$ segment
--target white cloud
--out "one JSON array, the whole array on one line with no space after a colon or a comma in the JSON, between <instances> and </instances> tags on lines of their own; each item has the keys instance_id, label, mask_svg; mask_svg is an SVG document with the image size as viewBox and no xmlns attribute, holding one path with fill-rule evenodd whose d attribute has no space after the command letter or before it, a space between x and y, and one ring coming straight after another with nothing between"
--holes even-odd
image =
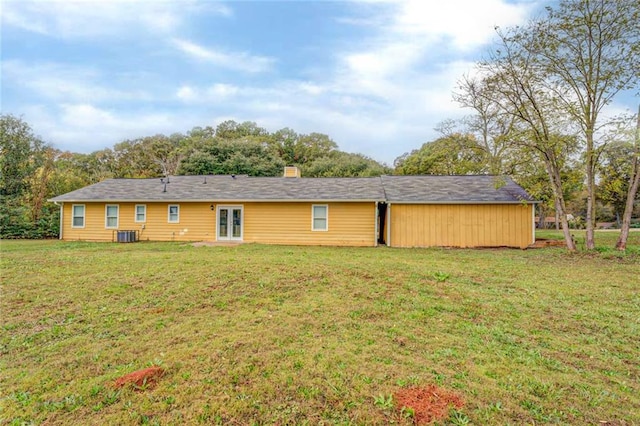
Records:
<instances>
[{"instance_id":1,"label":"white cloud","mask_svg":"<svg viewBox=\"0 0 640 426\"><path fill-rule=\"evenodd\" d=\"M176 93L177 98L185 102L192 102L196 100L197 100L197 94L195 90L191 87L187 85L184 85L179 88Z\"/></svg>"},{"instance_id":2,"label":"white cloud","mask_svg":"<svg viewBox=\"0 0 640 426\"><path fill-rule=\"evenodd\" d=\"M221 98L232 96L238 93L238 87L228 84L217 83L210 87L208 91L209 94L214 97Z\"/></svg>"},{"instance_id":3,"label":"white cloud","mask_svg":"<svg viewBox=\"0 0 640 426\"><path fill-rule=\"evenodd\" d=\"M252 55L245 52L225 52L203 47L190 41L178 38L174 38L172 42L174 46L184 53L196 59L214 64L229 69L252 73L264 72L271 69L275 61L274 59L269 57Z\"/></svg>"},{"instance_id":4,"label":"white cloud","mask_svg":"<svg viewBox=\"0 0 640 426\"><path fill-rule=\"evenodd\" d=\"M224 100L227 100L240 92L240 88L231 84L217 83L205 88L196 88L188 85L184 85L179 88L176 93L176 97L182 102L194 104L202 104Z\"/></svg>"},{"instance_id":5,"label":"white cloud","mask_svg":"<svg viewBox=\"0 0 640 426\"><path fill-rule=\"evenodd\" d=\"M391 25L392 30L397 33L423 38L431 43L444 42L456 49L467 50L478 47L490 41L494 34L495 25L506 26L514 25L523 21L529 13L532 4L514 4L501 0L449 0L436 2L419 0L406 0L399 3L399 9Z\"/></svg>"},{"instance_id":6,"label":"white cloud","mask_svg":"<svg viewBox=\"0 0 640 426\"><path fill-rule=\"evenodd\" d=\"M64 125L82 129L96 129L96 127L113 127L117 122L117 121L113 114L108 111L100 109L90 104L62 104L61 121Z\"/></svg>"},{"instance_id":7,"label":"white cloud","mask_svg":"<svg viewBox=\"0 0 640 426\"><path fill-rule=\"evenodd\" d=\"M52 63L34 63L28 64L21 61L11 60L2 62L2 80L3 84L23 87L33 94L37 95L40 99L48 99L58 102L95 102L118 101L142 101L151 99L152 95L144 90L137 88L118 89L113 86L113 76L107 76L101 71L91 68Z\"/></svg>"},{"instance_id":8,"label":"white cloud","mask_svg":"<svg viewBox=\"0 0 640 426\"><path fill-rule=\"evenodd\" d=\"M397 156L437 136L433 128L443 119L460 117L466 113L452 99L452 93L459 78L464 74L472 71L474 61L461 60L469 51L480 48L492 40L495 26L508 26L522 23L527 17L535 3L511 3L505 0L449 0L439 3L421 0L387 1L367 1L357 2L356 12L362 3L366 5L364 16L345 18L340 21L348 25L369 25L376 22L379 31L336 53L337 65L329 80L324 82L335 95L333 101L328 103L331 112L341 112L340 118L333 114L314 114L318 121L325 121L329 133L336 138L343 136L345 141L338 141L343 149L369 153L376 158L391 162L390 154ZM358 146L356 141L367 141L368 145ZM344 123L337 127L331 123Z\"/></svg>"},{"instance_id":9,"label":"white cloud","mask_svg":"<svg viewBox=\"0 0 640 426\"><path fill-rule=\"evenodd\" d=\"M473 0L449 0L437 3L420 0L403 0L385 4L384 12L389 14L386 25L383 24L377 34L355 46L352 50L340 53L338 57L341 64L339 79L345 89L349 89L353 92L372 93L385 99L392 97L399 87L401 91L415 91L416 78L427 74L432 67L445 64L453 58L456 50L466 50L478 47L490 41L494 34L494 26L512 25L522 22L530 11L531 4L510 4L503 0L487 0L480 2ZM450 74L452 70L442 70Z\"/></svg>"},{"instance_id":10,"label":"white cloud","mask_svg":"<svg viewBox=\"0 0 640 426\"><path fill-rule=\"evenodd\" d=\"M99 0L24 0L20 1L3 1L2 23L28 31L59 38L91 38L149 31L165 33L174 31L193 14L204 12L228 18L234 14L228 6L215 2L182 1L178 2L168 1Z\"/></svg>"},{"instance_id":11,"label":"white cloud","mask_svg":"<svg viewBox=\"0 0 640 426\"><path fill-rule=\"evenodd\" d=\"M89 103L58 104L55 108L43 105L33 105L24 109L23 118L31 124L36 134L46 135L44 140L59 148L76 152L86 153L111 147L118 142L159 133L170 134L176 132L185 131L197 125L201 125L203 117L192 117L188 113L152 112L141 110L121 109L115 108L111 109L101 108Z\"/></svg>"}]
</instances>

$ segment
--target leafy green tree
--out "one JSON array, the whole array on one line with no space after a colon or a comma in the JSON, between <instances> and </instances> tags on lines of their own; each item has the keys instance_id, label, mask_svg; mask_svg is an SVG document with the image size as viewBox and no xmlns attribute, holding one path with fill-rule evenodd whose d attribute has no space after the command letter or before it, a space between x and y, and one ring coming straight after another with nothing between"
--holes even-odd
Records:
<instances>
[{"instance_id":1,"label":"leafy green tree","mask_svg":"<svg viewBox=\"0 0 640 426\"><path fill-rule=\"evenodd\" d=\"M49 226L47 213L44 209L44 203L46 199L48 182L52 174L55 151L34 135L30 126L22 119L9 115L1 115L0 120L0 238L23 238L49 236L48 230Z\"/></svg>"},{"instance_id":2,"label":"leafy green tree","mask_svg":"<svg viewBox=\"0 0 640 426\"><path fill-rule=\"evenodd\" d=\"M541 202L536 206L538 207L539 219L538 226L542 228L545 217L555 215L556 230L560 228L560 219L553 188L549 180L547 172L545 169L544 162L535 156L527 156L531 160L521 164L512 178L525 189L532 197ZM567 212L577 217L578 211L571 210L570 206L582 192L584 186L583 181L584 179L581 165L573 161L568 157L559 170L562 182L563 198L567 205Z\"/></svg>"},{"instance_id":3,"label":"leafy green tree","mask_svg":"<svg viewBox=\"0 0 640 426\"><path fill-rule=\"evenodd\" d=\"M288 165L300 164L300 159L301 155L298 151L298 141L300 136L293 130L289 128L284 128L273 133L269 139L269 143L278 156Z\"/></svg>"},{"instance_id":4,"label":"leafy green tree","mask_svg":"<svg viewBox=\"0 0 640 426\"><path fill-rule=\"evenodd\" d=\"M126 140L115 145L113 150L115 163L114 177L135 178L146 178L171 175L176 174L183 156L183 149L186 139L184 135L177 133L170 136L160 134L133 140Z\"/></svg>"},{"instance_id":5,"label":"leafy green tree","mask_svg":"<svg viewBox=\"0 0 640 426\"><path fill-rule=\"evenodd\" d=\"M598 170L600 177L597 188L597 195L603 202L609 204L613 209L618 226L621 226L622 217L625 207L633 165L634 151L634 145L625 141L619 141L610 144L605 147L602 152L602 160L599 165Z\"/></svg>"},{"instance_id":6,"label":"leafy green tree","mask_svg":"<svg viewBox=\"0 0 640 426\"><path fill-rule=\"evenodd\" d=\"M12 115L1 115L0 120L0 197L19 197L28 189L28 178L38 166L38 160L45 145L41 140L34 135L30 126L25 121Z\"/></svg>"},{"instance_id":7,"label":"leafy green tree","mask_svg":"<svg viewBox=\"0 0 640 426\"><path fill-rule=\"evenodd\" d=\"M55 162L54 173L49 183L49 193L54 196L69 192L97 182L92 177L92 173L88 165L89 154L80 154L67 151L63 152L57 151Z\"/></svg>"},{"instance_id":8,"label":"leafy green tree","mask_svg":"<svg viewBox=\"0 0 640 426\"><path fill-rule=\"evenodd\" d=\"M316 159L330 155L335 150L337 150L338 145L328 136L324 134L314 132L307 135L301 135L296 144L296 156L297 160L296 163L304 163L312 161Z\"/></svg>"},{"instance_id":9,"label":"leafy green tree","mask_svg":"<svg viewBox=\"0 0 640 426\"><path fill-rule=\"evenodd\" d=\"M578 127L585 144L584 150L587 197L586 234L586 249L595 249L594 233L596 212L596 179L599 151L597 144L597 132L604 126L602 110L619 92L640 87L640 3L636 0L561 0L557 8L547 8L547 16L524 29L534 34L533 43L520 45L527 50L530 62L545 78L539 82L538 89L552 92L557 106L567 113Z\"/></svg>"},{"instance_id":10,"label":"leafy green tree","mask_svg":"<svg viewBox=\"0 0 640 426\"><path fill-rule=\"evenodd\" d=\"M269 134L264 128L258 127L256 123L247 121L242 123L238 123L232 120L228 120L221 123L215 128L215 137L222 139L235 140L240 138L255 137L265 137Z\"/></svg>"},{"instance_id":11,"label":"leafy green tree","mask_svg":"<svg viewBox=\"0 0 640 426\"><path fill-rule=\"evenodd\" d=\"M301 166L302 177L368 177L379 176L392 173L392 169L372 159L360 154L353 154L340 151L333 151L327 155L318 158Z\"/></svg>"},{"instance_id":12,"label":"leafy green tree","mask_svg":"<svg viewBox=\"0 0 640 426\"><path fill-rule=\"evenodd\" d=\"M397 158L394 163L395 167L395 173L401 175L422 175L426 174L443 175L485 174L487 171L484 151L480 148L474 136L466 134L452 134L437 139L434 141L423 144L421 148L405 154Z\"/></svg>"},{"instance_id":13,"label":"leafy green tree","mask_svg":"<svg viewBox=\"0 0 640 426\"><path fill-rule=\"evenodd\" d=\"M331 155L335 151L337 151L337 144L327 135L318 133L304 134L298 134L294 131L288 128L284 128L273 133L269 139L269 143L280 158L288 165L295 165L300 166Z\"/></svg>"},{"instance_id":14,"label":"leafy green tree","mask_svg":"<svg viewBox=\"0 0 640 426\"><path fill-rule=\"evenodd\" d=\"M270 150L266 144L251 139L245 140L241 139L229 140L215 138L197 146L193 152L182 161L178 174L194 175L205 174L246 174L252 176L278 176L282 174L285 163Z\"/></svg>"}]
</instances>

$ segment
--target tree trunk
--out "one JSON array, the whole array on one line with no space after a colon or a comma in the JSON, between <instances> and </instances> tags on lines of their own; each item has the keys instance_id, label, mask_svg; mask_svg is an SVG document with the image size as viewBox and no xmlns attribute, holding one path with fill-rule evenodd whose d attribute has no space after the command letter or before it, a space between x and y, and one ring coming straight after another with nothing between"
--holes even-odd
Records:
<instances>
[{"instance_id":1,"label":"tree trunk","mask_svg":"<svg viewBox=\"0 0 640 426\"><path fill-rule=\"evenodd\" d=\"M545 229L546 227L545 223L546 225L545 218L546 212L542 206L542 204L539 205L539 209L538 228L541 229Z\"/></svg>"},{"instance_id":2,"label":"tree trunk","mask_svg":"<svg viewBox=\"0 0 640 426\"><path fill-rule=\"evenodd\" d=\"M635 137L635 150L629 188L623 216L620 235L616 244L616 249L621 250L626 250L626 245L630 230L630 224L636 195L640 186L640 104L638 110L636 134Z\"/></svg>"},{"instance_id":3,"label":"tree trunk","mask_svg":"<svg viewBox=\"0 0 640 426\"><path fill-rule=\"evenodd\" d=\"M560 219L563 233L568 250L575 251L576 249L575 243L569 227L565 205L564 198L561 191L558 201L558 212Z\"/></svg>"},{"instance_id":4,"label":"tree trunk","mask_svg":"<svg viewBox=\"0 0 640 426\"><path fill-rule=\"evenodd\" d=\"M561 226L565 240L566 245L568 250L575 251L576 249L575 243L571 234L567 218L566 207L562 189L562 182L558 168L553 168L547 161L545 163L554 193L556 209L556 213L560 218Z\"/></svg>"},{"instance_id":5,"label":"tree trunk","mask_svg":"<svg viewBox=\"0 0 640 426\"><path fill-rule=\"evenodd\" d=\"M591 142L591 149L587 148L587 163L586 167L587 177L587 202L586 225L586 249L591 250L595 249L595 206L596 202L595 187L594 164L595 162L593 156L593 142Z\"/></svg>"},{"instance_id":6,"label":"tree trunk","mask_svg":"<svg viewBox=\"0 0 640 426\"><path fill-rule=\"evenodd\" d=\"M629 191L627 195L627 199L623 216L621 229L619 238L616 244L616 249L621 250L626 250L626 245L630 230L630 225L632 213L634 205L635 196L640 185L640 173L637 155L634 162L634 170L635 172L632 176L633 179L631 183Z\"/></svg>"}]
</instances>

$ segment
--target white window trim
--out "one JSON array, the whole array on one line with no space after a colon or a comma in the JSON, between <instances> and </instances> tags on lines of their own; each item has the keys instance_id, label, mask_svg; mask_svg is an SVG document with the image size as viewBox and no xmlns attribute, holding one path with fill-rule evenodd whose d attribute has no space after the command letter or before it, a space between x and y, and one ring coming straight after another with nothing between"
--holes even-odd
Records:
<instances>
[{"instance_id":1,"label":"white window trim","mask_svg":"<svg viewBox=\"0 0 640 426\"><path fill-rule=\"evenodd\" d=\"M146 204L136 204L134 208L134 221L137 223L144 223L146 222L147 212L147 208ZM144 219L142 220L138 220L138 207L143 207L144 209Z\"/></svg>"},{"instance_id":2,"label":"white window trim","mask_svg":"<svg viewBox=\"0 0 640 426\"><path fill-rule=\"evenodd\" d=\"M105 207L105 228L108 229L118 229L119 225L119 205L117 204L106 204ZM115 207L116 209L116 225L114 226L109 226L108 223L108 211L109 207Z\"/></svg>"},{"instance_id":3,"label":"white window trim","mask_svg":"<svg viewBox=\"0 0 640 426\"><path fill-rule=\"evenodd\" d=\"M86 222L86 205L84 204L72 204L71 215L71 227L73 228L80 229L85 228ZM75 226L74 223L74 218L76 217L80 217L74 215L74 211L76 206L81 206L83 209L83 216L82 214L83 221L83 225L81 226Z\"/></svg>"},{"instance_id":4,"label":"white window trim","mask_svg":"<svg viewBox=\"0 0 640 426\"><path fill-rule=\"evenodd\" d=\"M311 207L311 230L314 232L327 232L329 229L329 221L328 204L313 204ZM323 229L316 229L315 226L315 207L324 207L325 209L325 228Z\"/></svg>"},{"instance_id":5,"label":"white window trim","mask_svg":"<svg viewBox=\"0 0 640 426\"><path fill-rule=\"evenodd\" d=\"M168 223L180 223L180 205L178 204L170 204L169 203L167 212L168 216L167 217ZM177 207L177 219L172 221L171 218L171 207Z\"/></svg>"}]
</instances>

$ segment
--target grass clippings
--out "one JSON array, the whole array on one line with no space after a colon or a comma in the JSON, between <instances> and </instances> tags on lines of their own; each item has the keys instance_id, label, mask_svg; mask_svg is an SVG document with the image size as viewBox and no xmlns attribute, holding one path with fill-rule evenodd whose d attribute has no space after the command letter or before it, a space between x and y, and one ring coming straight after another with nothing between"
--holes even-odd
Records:
<instances>
[{"instance_id":1,"label":"grass clippings","mask_svg":"<svg viewBox=\"0 0 640 426\"><path fill-rule=\"evenodd\" d=\"M461 409L464 405L463 399L455 393L442 388L433 384L427 385L428 386L403 388L397 391L394 395L396 406L401 415L407 413L409 417L413 417L415 425L426 425L433 422L446 419L452 409Z\"/></svg>"}]
</instances>

